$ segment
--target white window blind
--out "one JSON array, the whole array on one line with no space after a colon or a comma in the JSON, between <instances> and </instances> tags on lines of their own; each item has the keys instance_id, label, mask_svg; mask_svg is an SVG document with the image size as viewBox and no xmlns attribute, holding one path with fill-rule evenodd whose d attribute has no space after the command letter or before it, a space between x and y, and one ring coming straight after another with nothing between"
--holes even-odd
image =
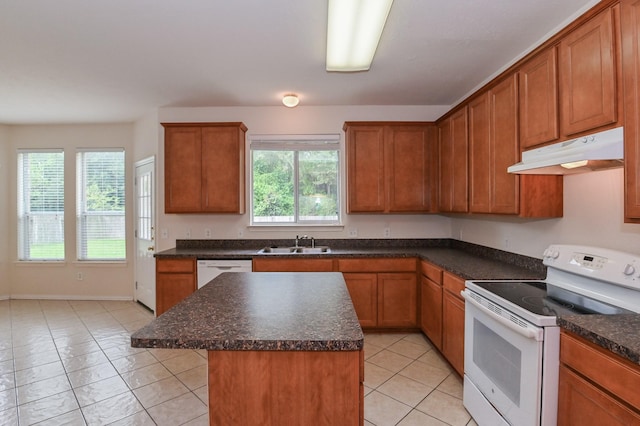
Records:
<instances>
[{"instance_id":1,"label":"white window blind","mask_svg":"<svg viewBox=\"0 0 640 426\"><path fill-rule=\"evenodd\" d=\"M62 149L53 149L49 150L18 150L18 198L17 202L18 214L18 260L24 260L51 261L64 260L65 253L64 236L64 154Z\"/></svg>"},{"instance_id":2,"label":"white window blind","mask_svg":"<svg viewBox=\"0 0 640 426\"><path fill-rule=\"evenodd\" d=\"M77 152L77 246L78 260L108 261L117 261L126 259L125 222L125 159L123 149L116 150L81 150Z\"/></svg>"}]
</instances>

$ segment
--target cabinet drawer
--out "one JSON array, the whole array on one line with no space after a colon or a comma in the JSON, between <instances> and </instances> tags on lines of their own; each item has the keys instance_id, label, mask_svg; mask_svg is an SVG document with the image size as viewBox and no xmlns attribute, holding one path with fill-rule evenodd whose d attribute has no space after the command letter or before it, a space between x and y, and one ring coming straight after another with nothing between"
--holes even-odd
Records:
<instances>
[{"instance_id":1,"label":"cabinet drawer","mask_svg":"<svg viewBox=\"0 0 640 426\"><path fill-rule=\"evenodd\" d=\"M568 334L563 331L561 337L560 359L562 363L568 366L622 400L630 404L637 409L640 409L640 394L638 390L640 386L640 367L598 346L579 337Z\"/></svg>"},{"instance_id":2,"label":"cabinet drawer","mask_svg":"<svg viewBox=\"0 0 640 426\"><path fill-rule=\"evenodd\" d=\"M421 261L421 273L432 281L438 284L442 285L442 277L443 271L436 266L426 261Z\"/></svg>"},{"instance_id":3,"label":"cabinet drawer","mask_svg":"<svg viewBox=\"0 0 640 426\"><path fill-rule=\"evenodd\" d=\"M321 259L272 259L257 258L253 260L253 271L260 272L329 272L333 271L333 259L329 258Z\"/></svg>"},{"instance_id":4,"label":"cabinet drawer","mask_svg":"<svg viewBox=\"0 0 640 426\"><path fill-rule=\"evenodd\" d=\"M195 259L158 259L156 263L157 272L162 273L195 273Z\"/></svg>"},{"instance_id":5,"label":"cabinet drawer","mask_svg":"<svg viewBox=\"0 0 640 426\"><path fill-rule=\"evenodd\" d=\"M447 290L458 298L463 300L461 294L465 287L465 280L455 275L451 274L447 272L443 272L443 288Z\"/></svg>"},{"instance_id":6,"label":"cabinet drawer","mask_svg":"<svg viewBox=\"0 0 640 426\"><path fill-rule=\"evenodd\" d=\"M341 272L416 272L416 258L379 258L375 259L367 258L361 258L359 259L338 259L338 270Z\"/></svg>"}]
</instances>

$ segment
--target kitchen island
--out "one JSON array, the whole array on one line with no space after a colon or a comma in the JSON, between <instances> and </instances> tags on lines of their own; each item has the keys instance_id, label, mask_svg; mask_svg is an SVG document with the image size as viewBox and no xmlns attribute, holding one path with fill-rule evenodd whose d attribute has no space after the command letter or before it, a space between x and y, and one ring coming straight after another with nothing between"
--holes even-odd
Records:
<instances>
[{"instance_id":1,"label":"kitchen island","mask_svg":"<svg viewBox=\"0 0 640 426\"><path fill-rule=\"evenodd\" d=\"M209 418L212 425L292 424L363 425L363 392L364 370L363 335L341 273L250 273L224 273L131 336L132 347L203 349L208 351Z\"/></svg>"}]
</instances>

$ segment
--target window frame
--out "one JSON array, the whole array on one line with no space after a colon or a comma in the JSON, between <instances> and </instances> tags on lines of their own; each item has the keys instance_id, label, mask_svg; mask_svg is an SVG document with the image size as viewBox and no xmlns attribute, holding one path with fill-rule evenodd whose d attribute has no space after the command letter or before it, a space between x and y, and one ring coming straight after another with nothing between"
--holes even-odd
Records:
<instances>
[{"instance_id":1,"label":"window frame","mask_svg":"<svg viewBox=\"0 0 640 426\"><path fill-rule=\"evenodd\" d=\"M63 148L35 149L17 149L17 192L16 196L17 206L16 210L17 216L17 260L20 262L64 262L66 258L65 220L66 210L66 205L65 194L66 190L65 171L65 153ZM30 229L26 222L30 222L28 219L33 216L30 206L25 205L25 201L24 161L22 155L37 154L38 153L60 154L62 161L62 167L57 172L62 179L62 210L51 213L61 217L62 227L61 231L62 241L62 257L31 257L31 247L35 244L29 239ZM28 188L33 188L30 184Z\"/></svg>"},{"instance_id":2,"label":"window frame","mask_svg":"<svg viewBox=\"0 0 640 426\"><path fill-rule=\"evenodd\" d=\"M126 149L119 147L107 147L103 148L76 148L76 194L75 198L76 206L76 261L84 263L123 263L127 261L126 246L127 232L126 201L126 181L127 177L126 156ZM103 212L97 214L85 211L86 201L86 183L83 176L84 172L84 168L82 162L86 153L122 153L122 196L124 197L123 210L120 214L116 212L112 213ZM84 231L84 224L87 222L82 219L93 216L121 216L123 221L122 229L124 244L124 257L112 258L108 258L88 257L88 243L84 245L83 241L87 241ZM83 255L85 247L87 254ZM82 155L83 159L79 159Z\"/></svg>"},{"instance_id":3,"label":"window frame","mask_svg":"<svg viewBox=\"0 0 640 426\"><path fill-rule=\"evenodd\" d=\"M249 168L250 172L249 183L249 192L250 226L259 227L274 227L333 226L342 226L342 186L340 134L262 134L249 136ZM294 222L255 222L254 217L254 150L263 151L294 151ZM307 220L301 221L299 217L299 161L297 153L301 151L336 151L336 187L337 219L329 221L315 220Z\"/></svg>"}]
</instances>

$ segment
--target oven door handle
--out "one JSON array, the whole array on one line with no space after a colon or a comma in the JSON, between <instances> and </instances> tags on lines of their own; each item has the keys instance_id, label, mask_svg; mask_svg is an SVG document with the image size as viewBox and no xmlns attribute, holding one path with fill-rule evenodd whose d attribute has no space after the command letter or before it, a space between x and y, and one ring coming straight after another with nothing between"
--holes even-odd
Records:
<instances>
[{"instance_id":1,"label":"oven door handle","mask_svg":"<svg viewBox=\"0 0 640 426\"><path fill-rule=\"evenodd\" d=\"M461 294L465 300L494 320L515 332L529 339L539 341L543 340L542 330L540 329L523 328L515 324L511 321L503 317L488 309L466 293L466 291L462 291Z\"/></svg>"}]
</instances>

